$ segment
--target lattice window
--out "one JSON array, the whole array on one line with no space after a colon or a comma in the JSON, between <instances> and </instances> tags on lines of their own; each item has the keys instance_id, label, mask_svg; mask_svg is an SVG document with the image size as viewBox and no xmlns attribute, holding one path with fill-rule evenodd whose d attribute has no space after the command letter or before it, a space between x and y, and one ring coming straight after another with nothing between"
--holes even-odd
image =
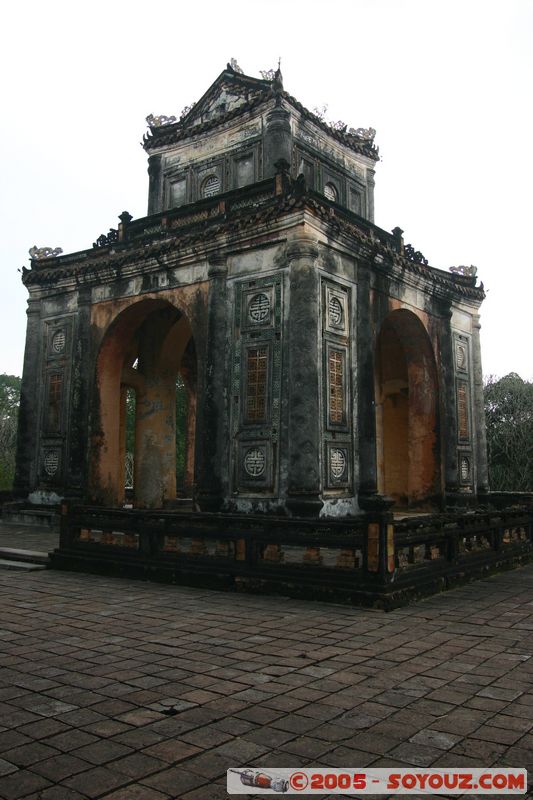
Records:
<instances>
[{"instance_id":1,"label":"lattice window","mask_svg":"<svg viewBox=\"0 0 533 800\"><path fill-rule=\"evenodd\" d=\"M203 182L202 187L202 196L205 198L213 196L219 193L221 189L221 181L219 177L215 175L211 175Z\"/></svg>"},{"instance_id":2,"label":"lattice window","mask_svg":"<svg viewBox=\"0 0 533 800\"><path fill-rule=\"evenodd\" d=\"M267 404L267 384L268 362L268 348L265 346L248 349L247 360L246 412L246 420L250 422L261 422L266 420Z\"/></svg>"},{"instance_id":3,"label":"lattice window","mask_svg":"<svg viewBox=\"0 0 533 800\"><path fill-rule=\"evenodd\" d=\"M344 420L344 367L345 365L344 352L332 349L330 349L328 359L329 397L329 419L331 424L343 424Z\"/></svg>"},{"instance_id":4,"label":"lattice window","mask_svg":"<svg viewBox=\"0 0 533 800\"><path fill-rule=\"evenodd\" d=\"M465 440L469 438L468 409L468 398L467 387L464 385L459 385L457 391L458 424L459 439Z\"/></svg>"},{"instance_id":5,"label":"lattice window","mask_svg":"<svg viewBox=\"0 0 533 800\"><path fill-rule=\"evenodd\" d=\"M60 374L54 374L50 376L49 383L47 424L49 430L58 430L60 426L61 403L63 376Z\"/></svg>"}]
</instances>

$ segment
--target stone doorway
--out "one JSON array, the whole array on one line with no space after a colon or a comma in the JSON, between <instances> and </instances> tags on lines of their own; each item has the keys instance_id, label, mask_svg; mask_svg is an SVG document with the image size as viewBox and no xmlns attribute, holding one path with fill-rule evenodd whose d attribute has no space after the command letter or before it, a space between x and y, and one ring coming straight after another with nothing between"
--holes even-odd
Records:
<instances>
[{"instance_id":1,"label":"stone doorway","mask_svg":"<svg viewBox=\"0 0 533 800\"><path fill-rule=\"evenodd\" d=\"M197 371L195 346L189 321L181 311L165 300L146 299L136 302L120 313L110 325L103 338L96 362L96 391L91 438L90 463L90 495L94 501L109 506L123 506L126 500L126 472L128 448L133 461L132 486L127 499L137 508L160 508L177 498L177 464L180 465L180 495L191 494L194 480L194 446L196 417ZM182 424L176 429L176 389L185 395L186 413L179 415Z\"/></svg>"},{"instance_id":2,"label":"stone doorway","mask_svg":"<svg viewBox=\"0 0 533 800\"><path fill-rule=\"evenodd\" d=\"M402 309L391 312L383 322L377 341L376 376L376 434L379 493L392 497L400 508L427 508L437 505L442 494L440 460L438 382L433 350L429 337L420 319L410 311Z\"/></svg>"}]
</instances>

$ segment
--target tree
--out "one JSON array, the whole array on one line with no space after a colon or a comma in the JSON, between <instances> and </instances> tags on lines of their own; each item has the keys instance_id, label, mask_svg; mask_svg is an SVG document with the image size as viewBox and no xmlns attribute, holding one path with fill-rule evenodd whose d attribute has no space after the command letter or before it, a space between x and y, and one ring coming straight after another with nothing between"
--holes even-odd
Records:
<instances>
[{"instance_id":1,"label":"tree","mask_svg":"<svg viewBox=\"0 0 533 800\"><path fill-rule=\"evenodd\" d=\"M0 489L8 490L12 488L15 466L18 412L20 401L21 378L4 373L0 376Z\"/></svg>"},{"instance_id":2,"label":"tree","mask_svg":"<svg viewBox=\"0 0 533 800\"><path fill-rule=\"evenodd\" d=\"M511 373L499 380L493 376L486 379L484 392L487 435L489 474L489 483L492 491L533 491L533 382L527 382L515 373Z\"/></svg>"}]
</instances>

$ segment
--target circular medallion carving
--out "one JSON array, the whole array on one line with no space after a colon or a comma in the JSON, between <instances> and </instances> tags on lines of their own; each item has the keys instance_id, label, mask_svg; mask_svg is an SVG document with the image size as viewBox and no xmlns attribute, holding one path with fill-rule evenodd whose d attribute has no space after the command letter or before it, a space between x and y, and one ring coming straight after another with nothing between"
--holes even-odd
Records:
<instances>
[{"instance_id":1,"label":"circular medallion carving","mask_svg":"<svg viewBox=\"0 0 533 800\"><path fill-rule=\"evenodd\" d=\"M341 301L337 297L333 296L334 297L330 297L328 311L329 320L329 324L334 327L342 326L343 322L343 310Z\"/></svg>"},{"instance_id":2,"label":"circular medallion carving","mask_svg":"<svg viewBox=\"0 0 533 800\"><path fill-rule=\"evenodd\" d=\"M334 447L330 452L330 467L332 478L339 479L344 475L346 468L346 456L344 451Z\"/></svg>"},{"instance_id":3,"label":"circular medallion carving","mask_svg":"<svg viewBox=\"0 0 533 800\"><path fill-rule=\"evenodd\" d=\"M457 367L460 369L466 369L466 350L464 346L458 344L456 352Z\"/></svg>"},{"instance_id":4,"label":"circular medallion carving","mask_svg":"<svg viewBox=\"0 0 533 800\"><path fill-rule=\"evenodd\" d=\"M338 195L336 187L331 183L327 183L324 187L324 196L329 200L335 202L337 201Z\"/></svg>"},{"instance_id":5,"label":"circular medallion carving","mask_svg":"<svg viewBox=\"0 0 533 800\"><path fill-rule=\"evenodd\" d=\"M244 460L244 467L246 472L252 477L256 478L261 476L265 472L266 464L266 460L264 451L258 448L251 448L246 453Z\"/></svg>"},{"instance_id":6,"label":"circular medallion carving","mask_svg":"<svg viewBox=\"0 0 533 800\"><path fill-rule=\"evenodd\" d=\"M270 311L270 301L268 296L264 293L260 293L253 296L250 302L248 311L250 320L255 323L259 323L263 322L268 318Z\"/></svg>"},{"instance_id":7,"label":"circular medallion carving","mask_svg":"<svg viewBox=\"0 0 533 800\"><path fill-rule=\"evenodd\" d=\"M466 456L462 456L460 464L460 475L462 481L468 481L470 478L470 461Z\"/></svg>"},{"instance_id":8,"label":"circular medallion carving","mask_svg":"<svg viewBox=\"0 0 533 800\"><path fill-rule=\"evenodd\" d=\"M221 181L219 177L215 175L210 175L204 182L202 186L202 194L205 198L213 196L219 193L221 189Z\"/></svg>"},{"instance_id":9,"label":"circular medallion carving","mask_svg":"<svg viewBox=\"0 0 533 800\"><path fill-rule=\"evenodd\" d=\"M44 469L47 475L51 476L55 475L58 469L59 463L59 454L57 450L51 450L46 453L44 460Z\"/></svg>"},{"instance_id":10,"label":"circular medallion carving","mask_svg":"<svg viewBox=\"0 0 533 800\"><path fill-rule=\"evenodd\" d=\"M53 336L52 341L52 350L56 353L61 353L65 348L66 338L64 330L59 329Z\"/></svg>"}]
</instances>

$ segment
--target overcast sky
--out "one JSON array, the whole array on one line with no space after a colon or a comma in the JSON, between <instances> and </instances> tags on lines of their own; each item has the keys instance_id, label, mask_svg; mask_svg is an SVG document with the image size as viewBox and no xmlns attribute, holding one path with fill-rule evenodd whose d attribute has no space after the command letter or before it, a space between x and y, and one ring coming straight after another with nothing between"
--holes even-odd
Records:
<instances>
[{"instance_id":1,"label":"overcast sky","mask_svg":"<svg viewBox=\"0 0 533 800\"><path fill-rule=\"evenodd\" d=\"M140 146L147 114L179 114L182 108L200 97L233 56L249 76L276 66L281 55L285 88L309 108L328 104L327 120L343 120L351 127L375 127L381 157L376 176L376 223L388 231L397 225L405 230L404 238L427 257L433 267L475 264L488 293L481 310L484 373L502 376L513 370L532 380L533 268L530 247L533 178L532 71L533 0L346 0L243 2L141 2L17 1L4 8L0 63L2 77L1 140L2 147L1 218L0 373L22 374L27 295L17 270L27 263L31 245L61 247L66 253L89 247L99 234L117 226L119 214L126 208L135 218L147 214L146 155Z\"/></svg>"}]
</instances>

